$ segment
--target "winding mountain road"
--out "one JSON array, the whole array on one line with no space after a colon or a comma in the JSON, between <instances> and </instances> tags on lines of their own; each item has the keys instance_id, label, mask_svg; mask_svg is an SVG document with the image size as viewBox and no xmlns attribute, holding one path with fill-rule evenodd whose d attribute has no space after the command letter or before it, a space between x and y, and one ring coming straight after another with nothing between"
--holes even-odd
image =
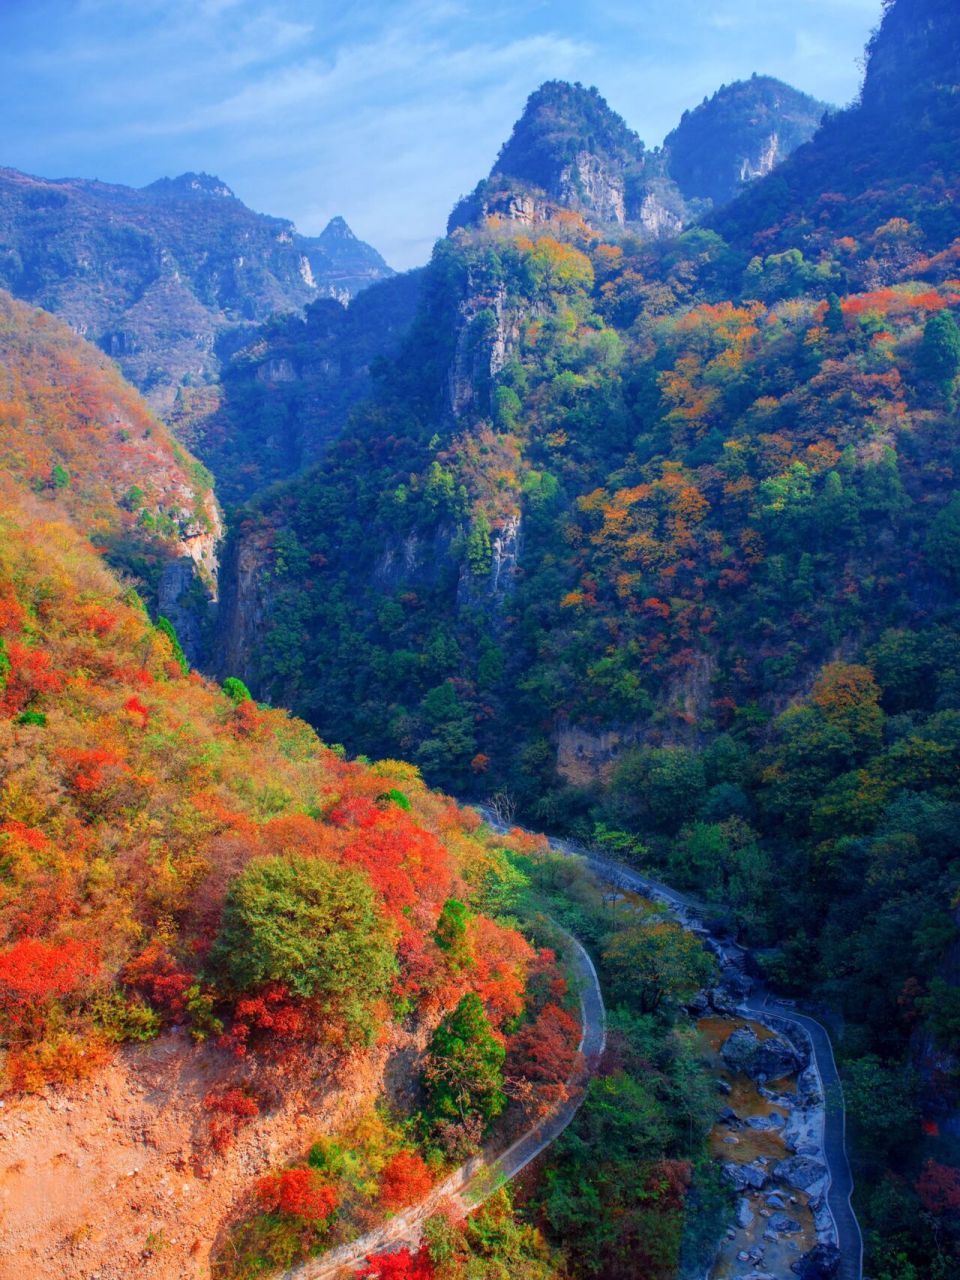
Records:
<instances>
[{"instance_id":1,"label":"winding mountain road","mask_svg":"<svg viewBox=\"0 0 960 1280\"><path fill-rule=\"evenodd\" d=\"M846 1147L846 1114L841 1083L829 1035L824 1027L814 1019L776 1001L758 982L753 991L739 1004L740 1011L761 1018L771 1015L802 1030L809 1039L815 1068L820 1078L826 1110L823 1146L828 1172L827 1201L835 1226L841 1258L838 1280L863 1280L863 1237L852 1203L853 1179ZM664 904L681 923L706 937L708 933L701 920L702 905L664 883L621 863L596 854L575 842L559 838L548 838L551 848L560 853L583 858L599 877L619 888L628 890ZM737 944L713 942L723 962L742 971L747 952ZM480 809L486 820L497 829L505 829L488 810Z\"/></svg>"},{"instance_id":2,"label":"winding mountain road","mask_svg":"<svg viewBox=\"0 0 960 1280\"><path fill-rule=\"evenodd\" d=\"M571 934L565 935L569 943L568 961L578 982L583 1030L579 1047L583 1065L568 1083L570 1095L499 1155L483 1151L440 1183L425 1200L355 1240L287 1270L275 1280L327 1280L343 1272L357 1269L368 1257L382 1251L419 1245L425 1221L444 1204L451 1201L465 1213L476 1207L506 1181L514 1177L559 1136L573 1119L582 1101L584 1084L606 1044L606 1014L596 969L588 953Z\"/></svg>"}]
</instances>

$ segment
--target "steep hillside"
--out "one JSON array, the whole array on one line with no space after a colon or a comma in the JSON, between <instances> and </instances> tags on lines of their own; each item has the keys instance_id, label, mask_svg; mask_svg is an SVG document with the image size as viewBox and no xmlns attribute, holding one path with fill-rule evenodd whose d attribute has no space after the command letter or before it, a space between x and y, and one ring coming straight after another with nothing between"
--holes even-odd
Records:
<instances>
[{"instance_id":1,"label":"steep hillside","mask_svg":"<svg viewBox=\"0 0 960 1280\"><path fill-rule=\"evenodd\" d=\"M225 361L215 387L182 389L168 419L178 438L196 453L216 476L219 499L230 507L276 481L287 479L317 461L345 425L353 407L373 391L373 375L382 359L395 356L416 314L422 271L411 271L371 285L346 308L329 299L308 304L304 316L279 315L257 329L255 340Z\"/></svg>"},{"instance_id":2,"label":"steep hillside","mask_svg":"<svg viewBox=\"0 0 960 1280\"><path fill-rule=\"evenodd\" d=\"M386 1205L401 1206L480 1139L507 1105L499 1071L509 1046L513 1087L534 1107L555 1094L575 1062L576 1021L556 1004L569 1002L555 961L483 911L522 883L472 813L461 813L402 763L348 764L301 722L254 704L235 680L222 690L187 672L174 647L68 524L3 472L0 487L0 1064L4 1105L5 1260L23 1275L37 1266L56 1276L172 1276L205 1265L221 1229L254 1211L255 1256L280 1266L325 1245L335 1212L341 1239L379 1213L380 1179L394 1178ZM442 1057L442 1017L470 1017L472 1051L491 1054L485 1088L447 1110L427 1079L419 1132L430 1166L418 1152L410 1119L419 1071ZM340 1169L304 1159L310 1136L339 1134L365 1170L362 1195ZM558 1055L552 1068L525 1068L526 1045L544 1008Z\"/></svg>"},{"instance_id":3,"label":"steep hillside","mask_svg":"<svg viewBox=\"0 0 960 1280\"><path fill-rule=\"evenodd\" d=\"M224 353L241 345L256 323L279 311L295 311L318 297L350 298L369 283L393 274L376 252L353 236L342 219L334 219L320 237L301 237L289 221L252 212L220 180L205 174L185 174L138 189L79 179L47 180L0 168L0 285L17 297L51 311L118 361L122 370L160 412L171 409L178 387L212 382Z\"/></svg>"},{"instance_id":4,"label":"steep hillside","mask_svg":"<svg viewBox=\"0 0 960 1280\"><path fill-rule=\"evenodd\" d=\"M171 436L105 356L49 314L22 304L0 291L0 467L52 506L69 513L77 529L103 550L109 563L132 578L152 609L176 619L192 652L199 641L198 623L205 599L216 594L218 542L223 530L210 476Z\"/></svg>"},{"instance_id":5,"label":"steep hillside","mask_svg":"<svg viewBox=\"0 0 960 1280\"><path fill-rule=\"evenodd\" d=\"M322 465L242 511L229 555L225 642L231 668L359 749L407 755L443 786L482 794L654 864L713 898L783 986L818 993L842 1008L859 1192L872 1272L897 1276L900 1254L919 1275L949 1277L958 1252L956 941L957 771L960 391L957 9L938 0L896 0L871 45L862 104L829 119L813 140L709 221L669 241L645 240L596 219L597 204L503 186L506 201L463 211L425 273L418 316L400 352ZM563 136L570 117L557 107L528 148L507 147L511 167L551 182L537 146ZM624 134L596 129L607 172L625 173Z\"/></svg>"},{"instance_id":6,"label":"steep hillside","mask_svg":"<svg viewBox=\"0 0 960 1280\"><path fill-rule=\"evenodd\" d=\"M725 86L693 110L685 112L680 123L664 140L668 170L686 200L709 200L715 205L727 204L750 182L769 173L777 164L814 135L828 106L772 77L755 75L749 80Z\"/></svg>"},{"instance_id":7,"label":"steep hillside","mask_svg":"<svg viewBox=\"0 0 960 1280\"><path fill-rule=\"evenodd\" d=\"M749 188L736 202L716 215L711 224L732 244L764 254L796 247L813 260L840 237L870 238L883 229L877 248L879 258L908 254L924 241L944 248L960 231L956 192L956 139L960 123L960 13L952 0L898 0L884 4L884 18L867 48L865 77L860 104L829 118L812 146L801 148L768 179Z\"/></svg>"}]
</instances>

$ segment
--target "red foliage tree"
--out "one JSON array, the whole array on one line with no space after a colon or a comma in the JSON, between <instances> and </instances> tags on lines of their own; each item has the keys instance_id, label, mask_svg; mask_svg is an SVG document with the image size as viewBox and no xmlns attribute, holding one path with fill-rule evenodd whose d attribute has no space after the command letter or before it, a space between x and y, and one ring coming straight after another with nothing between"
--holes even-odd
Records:
<instances>
[{"instance_id":1,"label":"red foliage tree","mask_svg":"<svg viewBox=\"0 0 960 1280\"><path fill-rule=\"evenodd\" d=\"M317 1223L325 1221L335 1210L339 1202L336 1189L322 1181L316 1171L308 1168L294 1168L261 1178L257 1184L257 1193L264 1208L269 1212L277 1212L297 1217L306 1222Z\"/></svg>"},{"instance_id":2,"label":"red foliage tree","mask_svg":"<svg viewBox=\"0 0 960 1280\"><path fill-rule=\"evenodd\" d=\"M407 1247L395 1252L369 1256L366 1267L358 1273L358 1280L433 1280L436 1274L434 1265L426 1248L421 1248L413 1255Z\"/></svg>"},{"instance_id":3,"label":"red foliage tree","mask_svg":"<svg viewBox=\"0 0 960 1280\"><path fill-rule=\"evenodd\" d=\"M578 1055L579 1028L577 1022L568 1012L549 1002L533 1022L521 1028L510 1042L510 1060L512 1068L526 1079L538 1084L555 1086L566 1082L574 1072Z\"/></svg>"},{"instance_id":4,"label":"red foliage tree","mask_svg":"<svg viewBox=\"0 0 960 1280\"><path fill-rule=\"evenodd\" d=\"M212 1143L216 1150L224 1152L231 1146L240 1128L257 1116L261 1111L256 1099L239 1087L234 1087L210 1091L204 1098L204 1107L213 1113L209 1125Z\"/></svg>"},{"instance_id":5,"label":"red foliage tree","mask_svg":"<svg viewBox=\"0 0 960 1280\"><path fill-rule=\"evenodd\" d=\"M916 1185L917 1191L923 1205L930 1213L937 1215L960 1210L960 1169L938 1163L932 1159L927 1161Z\"/></svg>"},{"instance_id":6,"label":"red foliage tree","mask_svg":"<svg viewBox=\"0 0 960 1280\"><path fill-rule=\"evenodd\" d=\"M423 1159L413 1151L400 1151L389 1160L382 1173L380 1193L382 1202L386 1209L395 1211L418 1202L428 1194L432 1186L432 1177Z\"/></svg>"},{"instance_id":7,"label":"red foliage tree","mask_svg":"<svg viewBox=\"0 0 960 1280\"><path fill-rule=\"evenodd\" d=\"M27 936L0 952L0 1007L17 1017L30 1008L74 993L95 975L98 961L95 949L88 943L70 939L57 945Z\"/></svg>"}]
</instances>

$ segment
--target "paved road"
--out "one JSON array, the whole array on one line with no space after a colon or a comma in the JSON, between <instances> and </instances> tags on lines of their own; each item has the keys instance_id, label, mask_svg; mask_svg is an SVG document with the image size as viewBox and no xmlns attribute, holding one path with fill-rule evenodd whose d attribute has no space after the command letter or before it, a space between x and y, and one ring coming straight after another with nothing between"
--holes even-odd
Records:
<instances>
[{"instance_id":1,"label":"paved road","mask_svg":"<svg viewBox=\"0 0 960 1280\"><path fill-rule=\"evenodd\" d=\"M761 1016L771 1014L804 1030L809 1037L826 1104L824 1151L829 1177L827 1200L835 1223L841 1256L839 1280L862 1280L863 1254L862 1234L851 1203L853 1181L845 1141L846 1116L841 1083L830 1038L824 1027L814 1019L773 1001L759 983L740 1006L746 1012ZM550 847L564 854L583 857L599 877L619 888L627 889L664 904L685 925L706 934L701 920L705 905L661 882L624 864L597 854L573 841L550 837ZM735 943L714 943L722 962L742 972L747 953ZM487 809L479 809L489 824L500 830L505 829Z\"/></svg>"},{"instance_id":2,"label":"paved road","mask_svg":"<svg viewBox=\"0 0 960 1280\"><path fill-rule=\"evenodd\" d=\"M582 1019L582 1035L579 1047L584 1063L569 1083L570 1096L500 1154L481 1153L436 1186L427 1199L411 1209L388 1220L384 1225L352 1242L289 1269L277 1280L327 1280L341 1272L357 1269L368 1256L390 1249L419 1245L424 1222L444 1203L451 1200L467 1213L525 1167L563 1132L578 1110L583 1097L582 1087L606 1045L606 1015L596 970L587 952L572 935L567 934L569 949L568 959L578 981Z\"/></svg>"},{"instance_id":3,"label":"paved road","mask_svg":"<svg viewBox=\"0 0 960 1280\"><path fill-rule=\"evenodd\" d=\"M808 1016L770 1001L766 991L746 998L742 1006L747 1011L761 1016L772 1013L779 1019L799 1027L806 1032L812 1045L815 1065L820 1077L826 1105L824 1140L824 1155L829 1172L827 1199L836 1227L841 1257L839 1275L840 1280L863 1280L863 1241L860 1227L851 1203L853 1181L845 1140L845 1109L841 1084L829 1035L821 1024Z\"/></svg>"}]
</instances>

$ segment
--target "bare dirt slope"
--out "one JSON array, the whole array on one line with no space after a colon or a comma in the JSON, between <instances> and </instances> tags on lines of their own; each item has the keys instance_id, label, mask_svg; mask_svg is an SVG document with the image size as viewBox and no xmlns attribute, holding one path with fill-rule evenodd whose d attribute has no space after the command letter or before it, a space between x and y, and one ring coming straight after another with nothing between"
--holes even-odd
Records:
<instances>
[{"instance_id":1,"label":"bare dirt slope","mask_svg":"<svg viewBox=\"0 0 960 1280\"><path fill-rule=\"evenodd\" d=\"M391 1057L410 1054L411 1044L390 1043L341 1065L333 1078L319 1059L288 1066L282 1079L276 1068L242 1064L219 1050L195 1048L184 1035L173 1033L142 1049L121 1052L89 1081L0 1106L0 1278L8 1280L128 1280L200 1280L209 1276L212 1246L261 1173L300 1152L319 1134L333 1132L355 1117L383 1088ZM266 1100L262 1114L240 1131L232 1147L221 1155L212 1149L203 1100L212 1088L243 1079Z\"/></svg>"}]
</instances>

